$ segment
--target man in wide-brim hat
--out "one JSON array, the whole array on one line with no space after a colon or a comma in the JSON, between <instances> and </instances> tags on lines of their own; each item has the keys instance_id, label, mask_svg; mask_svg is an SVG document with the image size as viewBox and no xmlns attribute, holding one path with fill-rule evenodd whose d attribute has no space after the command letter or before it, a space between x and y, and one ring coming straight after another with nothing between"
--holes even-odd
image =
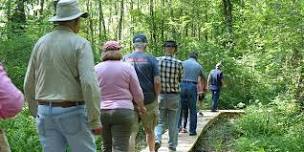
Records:
<instances>
[{"instance_id":1,"label":"man in wide-brim hat","mask_svg":"<svg viewBox=\"0 0 304 152\"><path fill-rule=\"evenodd\" d=\"M56 24L55 29L38 40L33 49L26 74L24 86L24 91L26 100L29 104L29 108L31 113L36 119L39 136L44 152L64 152L69 144L73 152L96 152L96 147L93 134L101 134L101 124L99 118L99 103L100 95L97 83L96 75L94 69L93 55L90 43L85 39L77 35L80 29L80 17L88 17L88 14L80 11L78 2L75 0L60 0L57 4L56 15L48 20Z\"/></svg>"}]
</instances>

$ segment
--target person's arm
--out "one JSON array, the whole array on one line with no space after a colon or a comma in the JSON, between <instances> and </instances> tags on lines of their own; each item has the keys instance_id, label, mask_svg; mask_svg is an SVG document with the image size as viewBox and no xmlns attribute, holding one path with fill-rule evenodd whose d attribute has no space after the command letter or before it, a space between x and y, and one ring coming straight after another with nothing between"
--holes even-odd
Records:
<instances>
[{"instance_id":1,"label":"person's arm","mask_svg":"<svg viewBox=\"0 0 304 152\"><path fill-rule=\"evenodd\" d=\"M203 90L201 91L206 92L207 90L207 86L208 88L207 81L206 77L203 71L203 70L202 66L200 69L200 73L199 78L200 82L199 80L201 86Z\"/></svg>"},{"instance_id":2,"label":"person's arm","mask_svg":"<svg viewBox=\"0 0 304 152\"><path fill-rule=\"evenodd\" d=\"M24 92L25 100L28 104L29 108L29 110L32 116L35 117L37 116L37 104L35 100L35 87L36 83L35 78L35 55L37 48L37 44L36 44L32 52L32 54L29 61L26 74L25 73L24 88Z\"/></svg>"},{"instance_id":3,"label":"person's arm","mask_svg":"<svg viewBox=\"0 0 304 152\"><path fill-rule=\"evenodd\" d=\"M202 76L199 76L197 82L198 82L197 85L197 89L199 94L201 94L205 92L205 87L206 83L202 82L204 80L200 77Z\"/></svg>"},{"instance_id":4,"label":"person's arm","mask_svg":"<svg viewBox=\"0 0 304 152\"><path fill-rule=\"evenodd\" d=\"M155 76L154 79L154 89L157 97L160 93L161 91L161 85L160 76Z\"/></svg>"},{"instance_id":5,"label":"person's arm","mask_svg":"<svg viewBox=\"0 0 304 152\"><path fill-rule=\"evenodd\" d=\"M144 97L142 89L139 82L138 77L135 70L133 66L130 66L130 78L131 76L130 83L130 91L132 95L133 99L134 102L137 107L136 107L138 110L141 117L146 114L146 109L144 105Z\"/></svg>"},{"instance_id":6,"label":"person's arm","mask_svg":"<svg viewBox=\"0 0 304 152\"><path fill-rule=\"evenodd\" d=\"M207 87L209 87L211 82L210 83L211 79L211 71L208 76L207 83Z\"/></svg>"},{"instance_id":7,"label":"person's arm","mask_svg":"<svg viewBox=\"0 0 304 152\"><path fill-rule=\"evenodd\" d=\"M225 83L224 82L224 76L222 72L220 73L221 87L224 87Z\"/></svg>"},{"instance_id":8,"label":"person's arm","mask_svg":"<svg viewBox=\"0 0 304 152\"><path fill-rule=\"evenodd\" d=\"M22 110L22 107L24 102L24 98L20 90L17 89L15 85L11 82L10 78L9 78L4 70L3 66L0 63L0 118L3 119L9 118L13 117Z\"/></svg>"},{"instance_id":9,"label":"person's arm","mask_svg":"<svg viewBox=\"0 0 304 152\"><path fill-rule=\"evenodd\" d=\"M92 50L90 45L89 42L85 42L81 48L79 48L78 64L79 76L83 97L86 104L88 115L88 120L89 126L93 131L98 130L101 128L100 115L100 109L99 105L100 99L100 94L95 70L94 69L94 62Z\"/></svg>"},{"instance_id":10,"label":"person's arm","mask_svg":"<svg viewBox=\"0 0 304 152\"><path fill-rule=\"evenodd\" d=\"M161 91L161 86L160 75L158 61L157 62L156 58L154 58L152 64L153 64L153 68L154 84L154 90L156 94L157 97L160 93Z\"/></svg>"}]
</instances>

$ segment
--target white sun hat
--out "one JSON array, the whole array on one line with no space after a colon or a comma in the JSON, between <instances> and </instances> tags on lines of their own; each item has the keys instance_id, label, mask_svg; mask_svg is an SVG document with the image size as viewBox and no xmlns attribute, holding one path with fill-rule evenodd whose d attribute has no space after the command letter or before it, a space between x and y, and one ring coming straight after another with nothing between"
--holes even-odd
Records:
<instances>
[{"instance_id":1,"label":"white sun hat","mask_svg":"<svg viewBox=\"0 0 304 152\"><path fill-rule=\"evenodd\" d=\"M84 18L88 17L88 13L86 12L81 12L79 6L78 1L76 0L59 0L56 7L56 15L50 18L49 21L53 22L60 21L67 21L75 19L79 17L83 17Z\"/></svg>"}]
</instances>

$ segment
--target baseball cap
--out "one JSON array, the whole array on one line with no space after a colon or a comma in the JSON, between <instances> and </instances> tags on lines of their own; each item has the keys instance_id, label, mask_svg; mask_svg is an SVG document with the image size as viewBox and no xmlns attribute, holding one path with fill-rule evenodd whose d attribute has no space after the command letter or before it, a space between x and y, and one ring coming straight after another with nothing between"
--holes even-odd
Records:
<instances>
[{"instance_id":1,"label":"baseball cap","mask_svg":"<svg viewBox=\"0 0 304 152\"><path fill-rule=\"evenodd\" d=\"M177 45L176 41L172 40L169 40L165 41L165 42L163 46L164 47L172 47L176 48L177 46Z\"/></svg>"},{"instance_id":2,"label":"baseball cap","mask_svg":"<svg viewBox=\"0 0 304 152\"><path fill-rule=\"evenodd\" d=\"M139 35L135 35L133 38L133 43L148 43L146 36L143 34L137 34Z\"/></svg>"},{"instance_id":3,"label":"baseball cap","mask_svg":"<svg viewBox=\"0 0 304 152\"><path fill-rule=\"evenodd\" d=\"M104 43L103 48L104 51L109 50L118 50L122 48L122 47L119 42L115 41L106 41L108 42Z\"/></svg>"}]
</instances>

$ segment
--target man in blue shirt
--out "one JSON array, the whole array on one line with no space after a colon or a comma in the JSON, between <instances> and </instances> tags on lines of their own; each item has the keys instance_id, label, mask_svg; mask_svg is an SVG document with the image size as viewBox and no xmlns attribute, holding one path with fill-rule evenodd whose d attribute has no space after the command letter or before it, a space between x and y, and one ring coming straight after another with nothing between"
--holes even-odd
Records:
<instances>
[{"instance_id":1,"label":"man in blue shirt","mask_svg":"<svg viewBox=\"0 0 304 152\"><path fill-rule=\"evenodd\" d=\"M179 127L181 130L181 132L185 133L188 131L186 130L188 115L188 111L190 111L190 120L189 135L192 136L196 135L197 121L197 105L196 107L197 99L197 84L199 79L200 79L201 87L206 88L206 79L203 73L203 69L201 65L197 62L198 54L199 53L192 51L189 55L189 59L188 59L184 61L183 62L184 73L181 85L181 103L182 107L181 111L181 115L179 123ZM181 126L182 120L184 121L182 128Z\"/></svg>"},{"instance_id":2,"label":"man in blue shirt","mask_svg":"<svg viewBox=\"0 0 304 152\"><path fill-rule=\"evenodd\" d=\"M134 52L126 56L124 60L132 64L135 69L142 89L144 94L144 103L147 110L147 115L142 120L143 125L146 135L146 141L150 151L155 151L155 140L154 129L157 123L158 119L158 104L157 99L160 92L160 75L159 71L158 62L156 58L146 53L145 52L148 43L146 36L142 34L137 34L139 35L134 36L133 40ZM138 124L135 124L133 130L130 141L129 151L135 151L135 138L139 128Z\"/></svg>"},{"instance_id":3,"label":"man in blue shirt","mask_svg":"<svg viewBox=\"0 0 304 152\"><path fill-rule=\"evenodd\" d=\"M223 74L221 70L221 63L217 63L215 68L210 73L208 77L208 84L210 91L211 89L212 97L212 105L211 110L212 112L216 112L218 108L218 106L220 94L221 89L224 84L224 78Z\"/></svg>"}]
</instances>

